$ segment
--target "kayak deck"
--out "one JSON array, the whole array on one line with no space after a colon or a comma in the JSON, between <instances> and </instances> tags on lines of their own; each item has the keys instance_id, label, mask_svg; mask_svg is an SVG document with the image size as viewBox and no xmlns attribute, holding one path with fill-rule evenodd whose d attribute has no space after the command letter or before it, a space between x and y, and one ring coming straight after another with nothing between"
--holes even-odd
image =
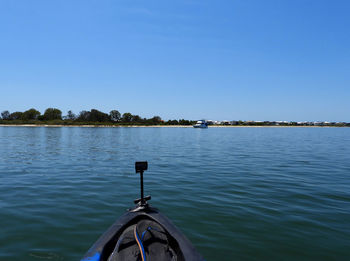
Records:
<instances>
[{"instance_id":1,"label":"kayak deck","mask_svg":"<svg viewBox=\"0 0 350 261\"><path fill-rule=\"evenodd\" d=\"M91 248L81 261L110 261L123 260L127 261L136 260L189 260L204 260L201 256L195 249L191 243L172 223L167 217L163 215L155 208L148 207L148 208L136 211L131 211L127 212L116 221L100 238Z\"/></svg>"}]
</instances>

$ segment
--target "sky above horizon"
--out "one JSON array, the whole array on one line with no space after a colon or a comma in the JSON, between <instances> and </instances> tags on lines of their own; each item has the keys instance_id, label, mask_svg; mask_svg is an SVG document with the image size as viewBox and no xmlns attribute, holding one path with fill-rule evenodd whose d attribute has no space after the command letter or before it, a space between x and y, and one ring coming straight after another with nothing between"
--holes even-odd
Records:
<instances>
[{"instance_id":1,"label":"sky above horizon","mask_svg":"<svg viewBox=\"0 0 350 261\"><path fill-rule=\"evenodd\" d=\"M190 0L169 1L85 0L66 1L26 0L0 0L0 110L23 111L34 107L43 113L47 107L60 108L65 113L70 110L76 113L94 108L106 112L113 109L146 117L158 115L165 119L258 120L317 121L350 121L350 1L344 0L230 0L224 1Z\"/></svg>"}]
</instances>

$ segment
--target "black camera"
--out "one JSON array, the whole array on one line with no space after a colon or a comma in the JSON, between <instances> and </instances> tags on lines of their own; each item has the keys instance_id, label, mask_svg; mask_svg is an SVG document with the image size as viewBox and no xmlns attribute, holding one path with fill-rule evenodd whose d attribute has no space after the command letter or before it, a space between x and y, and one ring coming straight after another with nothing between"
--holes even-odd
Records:
<instances>
[{"instance_id":1,"label":"black camera","mask_svg":"<svg viewBox=\"0 0 350 261\"><path fill-rule=\"evenodd\" d=\"M147 170L148 166L148 162L146 161L142 161L138 162L135 162L135 167L136 173L142 172L146 170Z\"/></svg>"}]
</instances>

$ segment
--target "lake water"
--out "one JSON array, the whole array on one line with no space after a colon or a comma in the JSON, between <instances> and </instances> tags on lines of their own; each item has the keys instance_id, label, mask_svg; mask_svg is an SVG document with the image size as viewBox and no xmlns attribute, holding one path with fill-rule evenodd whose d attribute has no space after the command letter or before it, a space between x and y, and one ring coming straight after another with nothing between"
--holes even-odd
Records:
<instances>
[{"instance_id":1,"label":"lake water","mask_svg":"<svg viewBox=\"0 0 350 261\"><path fill-rule=\"evenodd\" d=\"M139 197L139 178L134 172L134 162L138 160L148 160L150 169L145 173L145 193L153 195L150 203L166 215L180 228L207 260L350 260L350 128L210 128L206 129L180 128L92 128L70 127L0 127L0 260L79 260L104 231Z\"/></svg>"}]
</instances>

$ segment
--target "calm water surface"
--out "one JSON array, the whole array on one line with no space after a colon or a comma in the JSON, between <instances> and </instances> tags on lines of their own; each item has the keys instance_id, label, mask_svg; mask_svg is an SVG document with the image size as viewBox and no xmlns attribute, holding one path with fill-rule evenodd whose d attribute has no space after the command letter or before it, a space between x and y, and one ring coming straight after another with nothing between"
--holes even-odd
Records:
<instances>
[{"instance_id":1,"label":"calm water surface","mask_svg":"<svg viewBox=\"0 0 350 261\"><path fill-rule=\"evenodd\" d=\"M135 160L149 160L149 170L145 175L145 188L147 193L152 195L151 203L169 217L187 236L207 260L350 260L350 128L210 128L206 130L187 128L93 128L0 127L0 260L79 260L92 244L133 202L139 195L139 180L133 169Z\"/></svg>"}]
</instances>

